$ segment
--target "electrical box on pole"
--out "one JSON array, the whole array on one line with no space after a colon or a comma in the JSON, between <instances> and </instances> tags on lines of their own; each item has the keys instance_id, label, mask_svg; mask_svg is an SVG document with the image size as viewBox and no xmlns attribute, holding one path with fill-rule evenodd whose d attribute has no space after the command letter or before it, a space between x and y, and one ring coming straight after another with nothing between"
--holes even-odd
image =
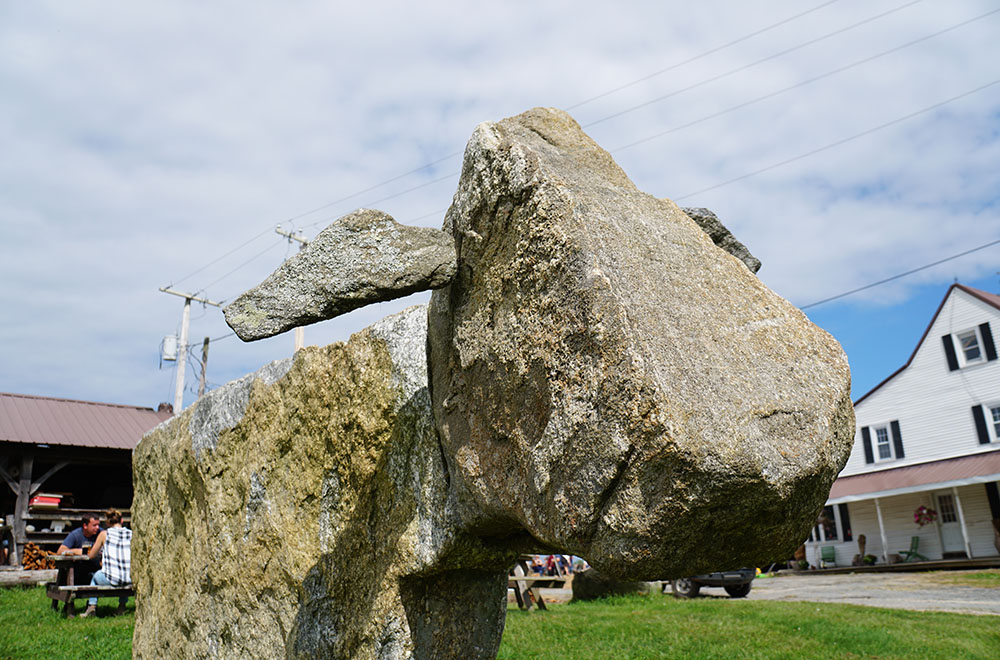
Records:
<instances>
[{"instance_id":1,"label":"electrical box on pole","mask_svg":"<svg viewBox=\"0 0 1000 660\"><path fill-rule=\"evenodd\" d=\"M164 336L161 346L161 361L177 361L177 355L178 339L176 335L173 334Z\"/></svg>"},{"instance_id":2,"label":"electrical box on pole","mask_svg":"<svg viewBox=\"0 0 1000 660\"><path fill-rule=\"evenodd\" d=\"M169 287L161 287L159 291L184 298L185 300L182 316L180 344L177 354L177 366L174 408L175 414L179 414L183 406L183 396L185 376L188 334L188 328L190 320L190 306L192 301L200 302L204 305L210 305L221 308L221 304L210 300L174 290Z\"/></svg>"}]
</instances>

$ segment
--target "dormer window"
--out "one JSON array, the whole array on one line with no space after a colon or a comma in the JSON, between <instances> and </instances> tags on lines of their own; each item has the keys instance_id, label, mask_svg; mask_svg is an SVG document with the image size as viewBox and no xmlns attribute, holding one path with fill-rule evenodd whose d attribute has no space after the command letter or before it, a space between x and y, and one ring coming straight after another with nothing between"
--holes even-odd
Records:
<instances>
[{"instance_id":1,"label":"dormer window","mask_svg":"<svg viewBox=\"0 0 1000 660\"><path fill-rule=\"evenodd\" d=\"M988 322L975 327L966 329L956 333L941 336L942 342L949 370L953 371L997 359L997 354L990 326Z\"/></svg>"},{"instance_id":2,"label":"dormer window","mask_svg":"<svg viewBox=\"0 0 1000 660\"><path fill-rule=\"evenodd\" d=\"M977 329L972 329L956 335L959 343L960 351L960 355L964 366L981 362L983 358L980 339Z\"/></svg>"}]
</instances>

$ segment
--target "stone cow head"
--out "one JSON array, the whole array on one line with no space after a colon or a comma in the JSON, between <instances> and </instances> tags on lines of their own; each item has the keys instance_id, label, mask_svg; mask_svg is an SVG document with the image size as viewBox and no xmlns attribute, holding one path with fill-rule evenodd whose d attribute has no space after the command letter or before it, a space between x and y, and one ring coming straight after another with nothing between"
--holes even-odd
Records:
<instances>
[{"instance_id":1,"label":"stone cow head","mask_svg":"<svg viewBox=\"0 0 1000 660\"><path fill-rule=\"evenodd\" d=\"M212 463L226 441L234 448L275 437L264 452L280 463L301 438L320 435L335 458L316 474L313 489L288 506L319 517L327 540L306 575L286 577L298 603L279 617L275 657L493 658L502 628L507 567L515 554L533 549L581 555L602 572L629 579L660 579L755 564L787 553L805 537L849 451L854 431L848 364L838 343L755 277L759 262L709 213L643 194L566 113L537 108L516 117L479 126L467 146L461 180L442 230L401 226L381 211L359 210L334 223L260 285L226 308L227 321L245 341L262 338L380 301L434 288L430 306L387 319L342 346L302 351L275 375L228 390L239 399L235 418L209 397L175 423L173 438L203 462L176 479L210 492L203 481L230 468ZM259 512L281 508L275 488L305 488L264 474L265 465L234 480L232 510L244 512L248 531ZM392 412L348 422L340 412L374 406L369 397L352 398L349 384L333 393L318 383L353 379L361 390L382 382L395 392L381 408ZM169 497L169 486L142 495L138 454L153 454L159 430L147 437L137 451L135 510L142 511L144 498ZM239 658L231 619L204 632ZM154 642L139 611L135 647L162 651L167 641ZM379 577L363 588L344 587L368 569ZM361 598L377 603L357 618L346 614ZM162 514L150 537L178 529ZM184 515L210 519L209 503ZM201 583L192 599L207 598L213 587Z\"/></svg>"}]
</instances>

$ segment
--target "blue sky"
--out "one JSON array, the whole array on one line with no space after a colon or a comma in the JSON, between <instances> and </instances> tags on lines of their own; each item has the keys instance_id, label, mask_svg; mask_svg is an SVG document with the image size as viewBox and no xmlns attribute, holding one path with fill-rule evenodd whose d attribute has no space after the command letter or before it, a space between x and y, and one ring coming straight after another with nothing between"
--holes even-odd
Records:
<instances>
[{"instance_id":1,"label":"blue sky","mask_svg":"<svg viewBox=\"0 0 1000 660\"><path fill-rule=\"evenodd\" d=\"M541 105L567 108L645 192L713 210L764 264L759 277L779 294L802 306L1000 238L1000 71L1000 4L995 1L867 0L658 2L625 0L614 5L547 0L456 7L448 2L297 3L180 2L141 6L128 1L0 3L0 310L0 391L149 405L172 400L174 370L159 367L158 344L179 326L182 300L157 291L168 285L222 302L257 284L296 249L273 232L276 224L313 236L331 220L360 206L380 208L404 223L439 226L456 186L460 154L475 125ZM853 367L856 397L904 363L953 279L997 293L999 245L808 312L843 343ZM290 335L247 345L231 336L218 309L194 307L190 343L212 337L207 380L215 387L291 352ZM307 343L329 344L426 295L365 309L306 329ZM197 384L194 364L188 371L189 389Z\"/></svg>"}]
</instances>

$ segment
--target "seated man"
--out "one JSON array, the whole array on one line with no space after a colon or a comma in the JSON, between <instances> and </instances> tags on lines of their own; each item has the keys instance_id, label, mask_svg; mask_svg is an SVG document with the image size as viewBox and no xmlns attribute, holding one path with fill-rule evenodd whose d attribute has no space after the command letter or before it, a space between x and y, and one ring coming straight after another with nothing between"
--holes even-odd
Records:
<instances>
[{"instance_id":1,"label":"seated man","mask_svg":"<svg viewBox=\"0 0 1000 660\"><path fill-rule=\"evenodd\" d=\"M101 558L101 569L93 574L90 584L97 586L112 586L121 587L131 584L130 569L130 548L132 531L122 526L122 514L115 509L109 509L106 514L108 529L101 531L88 554L91 559ZM93 597L88 600L88 607L81 617L89 617L96 614L97 598ZM127 597L119 597L118 614L124 614L126 607Z\"/></svg>"},{"instance_id":2,"label":"seated man","mask_svg":"<svg viewBox=\"0 0 1000 660\"><path fill-rule=\"evenodd\" d=\"M85 515L82 520L82 525L69 533L57 550L57 554L72 554L81 555L85 546L93 546L101 530L98 516ZM75 582L79 584L88 584L94 572L100 569L100 558L75 564L74 568Z\"/></svg>"}]
</instances>

